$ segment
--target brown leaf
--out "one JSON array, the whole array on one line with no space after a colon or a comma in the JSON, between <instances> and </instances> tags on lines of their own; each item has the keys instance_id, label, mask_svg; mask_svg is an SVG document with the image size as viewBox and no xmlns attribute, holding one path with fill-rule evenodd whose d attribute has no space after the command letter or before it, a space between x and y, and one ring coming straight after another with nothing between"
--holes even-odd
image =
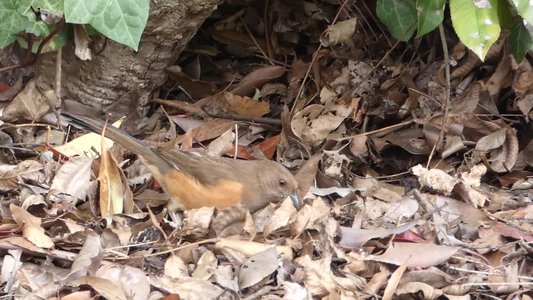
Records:
<instances>
[{"instance_id":1,"label":"brown leaf","mask_svg":"<svg viewBox=\"0 0 533 300\"><path fill-rule=\"evenodd\" d=\"M341 235L341 239L338 243L340 247L353 248L360 247L370 240L376 238L383 238L389 236L393 234L398 234L406 231L415 226L417 222L416 221L412 221L391 229L379 228L371 230L372 229L358 229L349 227L341 226L339 227Z\"/></svg>"},{"instance_id":2,"label":"brown leaf","mask_svg":"<svg viewBox=\"0 0 533 300\"><path fill-rule=\"evenodd\" d=\"M85 276L95 274L101 262L103 256L104 250L102 247L101 242L100 236L93 231L88 229L85 240L81 249L76 258L72 264L68 278L72 280Z\"/></svg>"},{"instance_id":3,"label":"brown leaf","mask_svg":"<svg viewBox=\"0 0 533 300\"><path fill-rule=\"evenodd\" d=\"M205 105L205 110L215 112L216 114L233 113L241 116L256 117L260 117L266 114L270 111L270 107L268 103L261 101L257 101L249 97L236 95L228 92L223 92L225 93L215 95L210 99L209 103Z\"/></svg>"},{"instance_id":4,"label":"brown leaf","mask_svg":"<svg viewBox=\"0 0 533 300\"><path fill-rule=\"evenodd\" d=\"M266 83L278 78L284 74L286 68L279 66L269 66L260 68L253 71L246 75L239 83L236 87L231 90L231 93L241 96L249 96L253 95L254 91L262 86Z\"/></svg>"},{"instance_id":5,"label":"brown leaf","mask_svg":"<svg viewBox=\"0 0 533 300\"><path fill-rule=\"evenodd\" d=\"M357 22L357 18L352 18L347 20L341 21L329 26L321 37L320 40L322 46L327 47L336 45L340 43L347 43L351 42L354 33L356 28Z\"/></svg>"},{"instance_id":6,"label":"brown leaf","mask_svg":"<svg viewBox=\"0 0 533 300\"><path fill-rule=\"evenodd\" d=\"M105 217L115 214L122 213L124 208L124 192L125 194L124 184L116 161L110 149L104 149L105 145L102 148L102 154L100 160L100 166L98 179L100 183L100 200L99 204L101 217Z\"/></svg>"},{"instance_id":7,"label":"brown leaf","mask_svg":"<svg viewBox=\"0 0 533 300\"><path fill-rule=\"evenodd\" d=\"M18 225L23 226L23 236L38 247L45 248L50 248L54 246L52 239L46 235L44 230L41 226L41 219L32 215L25 210L13 204L9 205L13 218Z\"/></svg>"},{"instance_id":8,"label":"brown leaf","mask_svg":"<svg viewBox=\"0 0 533 300\"><path fill-rule=\"evenodd\" d=\"M50 188L53 193L62 193L70 195L75 199L84 200L89 189L93 159L82 156L77 156L71 158L60 167L53 180Z\"/></svg>"},{"instance_id":9,"label":"brown leaf","mask_svg":"<svg viewBox=\"0 0 533 300\"><path fill-rule=\"evenodd\" d=\"M212 95L216 93L217 89L216 84L209 82L194 79L190 77L182 72L180 66L171 66L166 69L166 71L172 79L176 81L176 85L178 85L183 89L194 99L201 99Z\"/></svg>"},{"instance_id":10,"label":"brown leaf","mask_svg":"<svg viewBox=\"0 0 533 300\"><path fill-rule=\"evenodd\" d=\"M437 265L443 263L456 253L459 248L433 244L413 243L392 243L382 255L369 255L366 260L380 261L381 262L397 265L404 265L409 268L424 268Z\"/></svg>"},{"instance_id":11,"label":"brown leaf","mask_svg":"<svg viewBox=\"0 0 533 300\"><path fill-rule=\"evenodd\" d=\"M42 175L39 171L43 169L43 166L39 162L31 160L27 160L22 162L15 166L13 165L0 165L0 191L9 191L17 188L19 183L20 179L31 179L36 182L40 182Z\"/></svg>"},{"instance_id":12,"label":"brown leaf","mask_svg":"<svg viewBox=\"0 0 533 300\"><path fill-rule=\"evenodd\" d=\"M87 277L82 277L68 283L73 286L88 285L105 298L107 299L122 300L127 300L128 298L122 289L118 285L114 283L109 280L97 277L91 276L85 276Z\"/></svg>"},{"instance_id":13,"label":"brown leaf","mask_svg":"<svg viewBox=\"0 0 533 300\"><path fill-rule=\"evenodd\" d=\"M2 114L2 120L11 122L18 120L24 120L37 121L51 109L49 103L57 104L58 100L53 90L49 90L43 93L35 87L35 81L31 80L15 97L4 110Z\"/></svg>"},{"instance_id":14,"label":"brown leaf","mask_svg":"<svg viewBox=\"0 0 533 300\"><path fill-rule=\"evenodd\" d=\"M256 254L250 257L245 261L241 265L238 272L238 280L239 288L242 289L252 286L256 284L260 281L267 276L271 274L277 269L278 265L278 257L275 246L264 251Z\"/></svg>"}]
</instances>

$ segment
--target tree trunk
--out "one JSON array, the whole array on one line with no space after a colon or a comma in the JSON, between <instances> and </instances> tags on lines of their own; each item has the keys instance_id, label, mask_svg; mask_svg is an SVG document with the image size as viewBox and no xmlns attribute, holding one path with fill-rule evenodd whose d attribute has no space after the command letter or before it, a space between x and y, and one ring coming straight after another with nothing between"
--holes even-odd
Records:
<instances>
[{"instance_id":1,"label":"tree trunk","mask_svg":"<svg viewBox=\"0 0 533 300\"><path fill-rule=\"evenodd\" d=\"M61 98L66 101L72 100L89 106L100 112L106 111L110 106L118 101L120 105L111 106L116 110L130 109L147 103L159 86L163 84L166 78L165 68L173 63L204 21L222 0L196 0L182 1L152 0L148 22L142 37L138 53L127 47L110 40L100 43L104 49L100 53L94 54L91 61L82 61L75 56L73 43L63 48L62 57ZM34 80L39 91L44 94L55 89L56 59L56 53L48 53L40 56L36 66Z\"/></svg>"}]
</instances>

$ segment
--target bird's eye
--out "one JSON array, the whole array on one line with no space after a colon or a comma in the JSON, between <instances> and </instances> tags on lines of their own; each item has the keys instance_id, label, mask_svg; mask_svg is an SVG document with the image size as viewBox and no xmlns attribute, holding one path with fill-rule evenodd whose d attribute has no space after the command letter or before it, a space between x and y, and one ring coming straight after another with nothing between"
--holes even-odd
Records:
<instances>
[{"instance_id":1,"label":"bird's eye","mask_svg":"<svg viewBox=\"0 0 533 300\"><path fill-rule=\"evenodd\" d=\"M279 179L278 184L283 187L287 185L287 184L286 180L282 179Z\"/></svg>"}]
</instances>

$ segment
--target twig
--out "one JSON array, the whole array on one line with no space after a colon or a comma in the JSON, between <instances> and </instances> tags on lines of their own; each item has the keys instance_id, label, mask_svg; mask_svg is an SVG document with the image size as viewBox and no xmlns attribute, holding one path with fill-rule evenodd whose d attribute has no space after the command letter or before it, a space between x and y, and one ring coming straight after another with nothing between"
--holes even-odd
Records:
<instances>
[{"instance_id":1,"label":"twig","mask_svg":"<svg viewBox=\"0 0 533 300\"><path fill-rule=\"evenodd\" d=\"M443 117L440 131L438 140L433 147L431 152L428 158L426 168L429 168L430 163L437 147L441 152L444 139L444 132L447 121L449 117L449 109L451 93L450 88L450 62L447 43L445 37L444 29L442 24L439 25L439 30L443 51L445 68L446 88L445 98L445 102L442 108L443 112Z\"/></svg>"}]
</instances>

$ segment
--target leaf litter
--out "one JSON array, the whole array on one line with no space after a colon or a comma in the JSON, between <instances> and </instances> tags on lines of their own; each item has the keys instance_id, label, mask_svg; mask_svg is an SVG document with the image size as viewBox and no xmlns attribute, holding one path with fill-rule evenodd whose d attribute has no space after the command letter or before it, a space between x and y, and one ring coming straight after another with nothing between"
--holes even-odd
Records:
<instances>
[{"instance_id":1,"label":"leaf litter","mask_svg":"<svg viewBox=\"0 0 533 300\"><path fill-rule=\"evenodd\" d=\"M531 299L533 292L533 196L532 67L527 59L518 65L503 46L505 37L496 42L483 63L460 43L448 45L451 57L458 63L451 69L449 99L443 58L441 48L420 42L417 49L410 43L393 46L381 38L384 32L365 3L349 2L342 8L332 2L271 2L266 15L257 14L265 7L244 7L236 1L223 5L200 30L175 66L168 67L169 81L153 104L166 107L142 122L145 141L155 147L172 147L246 159L276 159L296 173L302 207L297 210L288 199L252 214L241 208L203 208L174 213L166 198L140 161L95 134L75 133L64 146L55 144L50 133L37 126L3 124L2 129L13 145L25 145L44 135L46 145L37 149L41 157L32 157L20 147L6 147L2 154L0 185L2 192L0 236L1 265L0 282L3 294L17 298L115 299L409 299ZM39 121L54 102L34 89L27 89L10 103L3 122Z\"/></svg>"}]
</instances>

